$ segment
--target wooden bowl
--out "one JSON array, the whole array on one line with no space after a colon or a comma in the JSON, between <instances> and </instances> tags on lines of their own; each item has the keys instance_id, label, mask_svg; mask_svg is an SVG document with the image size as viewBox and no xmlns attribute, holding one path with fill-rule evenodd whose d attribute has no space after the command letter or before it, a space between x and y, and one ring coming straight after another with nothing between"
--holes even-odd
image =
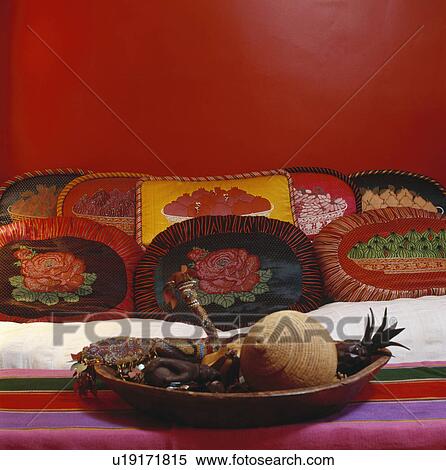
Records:
<instances>
[{"instance_id":1,"label":"wooden bowl","mask_svg":"<svg viewBox=\"0 0 446 470\"><path fill-rule=\"evenodd\" d=\"M196 427L232 428L276 425L320 418L337 411L350 402L389 360L390 356L378 356L373 363L356 374L330 385L299 389L265 392L233 393L211 393L171 390L124 381L114 376L113 370L105 366L97 366L96 371L101 380L131 405L158 418Z\"/></svg>"},{"instance_id":2,"label":"wooden bowl","mask_svg":"<svg viewBox=\"0 0 446 470\"><path fill-rule=\"evenodd\" d=\"M53 217L53 215L40 216L36 215L30 215L18 213L11 210L11 206L10 205L7 209L8 214L12 221L14 222L32 219L46 219L50 217Z\"/></svg>"}]
</instances>

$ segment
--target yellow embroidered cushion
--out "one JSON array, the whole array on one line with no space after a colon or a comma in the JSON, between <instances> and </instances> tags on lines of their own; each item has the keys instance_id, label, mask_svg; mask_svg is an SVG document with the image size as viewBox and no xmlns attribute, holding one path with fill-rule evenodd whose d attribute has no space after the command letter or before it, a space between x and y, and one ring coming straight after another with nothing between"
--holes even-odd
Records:
<instances>
[{"instance_id":1,"label":"yellow embroidered cushion","mask_svg":"<svg viewBox=\"0 0 446 470\"><path fill-rule=\"evenodd\" d=\"M241 175L231 177L213 178L182 178L144 179L139 182L137 192L137 239L142 244L149 244L156 235L174 223L183 221L197 216L220 215L266 216L294 224L294 213L291 200L289 175L284 172L265 173L258 176L248 177Z\"/></svg>"}]
</instances>

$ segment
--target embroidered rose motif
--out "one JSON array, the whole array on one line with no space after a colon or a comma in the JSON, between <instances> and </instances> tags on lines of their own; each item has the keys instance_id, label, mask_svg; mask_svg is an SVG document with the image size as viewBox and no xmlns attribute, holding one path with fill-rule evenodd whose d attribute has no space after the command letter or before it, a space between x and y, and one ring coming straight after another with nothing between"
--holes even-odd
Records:
<instances>
[{"instance_id":1,"label":"embroidered rose motif","mask_svg":"<svg viewBox=\"0 0 446 470\"><path fill-rule=\"evenodd\" d=\"M198 291L199 299L202 305L207 305L211 303L215 303L226 308L234 304L237 298L243 302L252 302L256 300L256 295L264 293L269 291L268 282L272 275L271 269L261 270L259 257L249 253L246 249L236 248L229 248L217 250L212 252L199 248L193 248L186 256L194 262L188 264L188 269L191 276L197 279L199 287Z\"/></svg>"},{"instance_id":2,"label":"embroidered rose motif","mask_svg":"<svg viewBox=\"0 0 446 470\"><path fill-rule=\"evenodd\" d=\"M38 301L47 305L55 305L62 299L67 302L78 302L81 296L90 295L93 291L92 285L97 277L95 273L87 273L85 262L69 252L55 252L37 253L34 249L21 245L14 253L14 257L18 259L15 265L20 266L20 275L9 277L9 282L13 286L12 297L18 302L33 302Z\"/></svg>"},{"instance_id":3,"label":"embroidered rose motif","mask_svg":"<svg viewBox=\"0 0 446 470\"><path fill-rule=\"evenodd\" d=\"M257 272L260 267L260 262L258 257L254 255L249 255L247 251L243 249L223 249L208 254L203 258L196 261L195 268L199 282L200 289L207 293L214 294L221 294L229 292L238 292L249 291L259 282L260 278Z\"/></svg>"},{"instance_id":4,"label":"embroidered rose motif","mask_svg":"<svg viewBox=\"0 0 446 470\"><path fill-rule=\"evenodd\" d=\"M71 292L75 291L84 283L84 279L83 275L86 267L84 262L70 253L56 252L49 252L37 255L29 259L23 259L21 266L21 273L24 278L24 286L35 292Z\"/></svg>"}]
</instances>

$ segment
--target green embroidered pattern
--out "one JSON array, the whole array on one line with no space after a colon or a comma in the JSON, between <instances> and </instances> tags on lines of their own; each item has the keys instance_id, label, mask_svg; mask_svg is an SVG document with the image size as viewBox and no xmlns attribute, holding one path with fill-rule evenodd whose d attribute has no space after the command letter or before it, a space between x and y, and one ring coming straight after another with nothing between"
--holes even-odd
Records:
<instances>
[{"instance_id":1,"label":"green embroidered pattern","mask_svg":"<svg viewBox=\"0 0 446 470\"><path fill-rule=\"evenodd\" d=\"M395 258L437 258L441 259L446 258L446 230L443 229L438 232L429 229L421 233L415 230L411 230L403 235L392 232L387 237L376 235L366 242L358 242L349 250L348 257L352 259Z\"/></svg>"}]
</instances>

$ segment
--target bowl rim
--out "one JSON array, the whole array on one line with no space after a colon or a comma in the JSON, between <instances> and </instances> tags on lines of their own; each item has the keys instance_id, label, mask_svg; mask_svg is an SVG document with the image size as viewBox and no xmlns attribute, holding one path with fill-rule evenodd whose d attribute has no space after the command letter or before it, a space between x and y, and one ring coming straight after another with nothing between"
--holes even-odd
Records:
<instances>
[{"instance_id":1,"label":"bowl rim","mask_svg":"<svg viewBox=\"0 0 446 470\"><path fill-rule=\"evenodd\" d=\"M331 384L302 388L287 389L283 390L250 392L217 392L213 393L171 389L125 381L113 375L110 367L101 364L95 365L95 369L98 376L102 379L120 384L124 384L129 388L151 391L158 393L170 393L181 397L200 398L211 400L218 400L227 399L231 400L238 399L252 399L276 397L299 396L340 388L354 383L380 369L392 358L388 349L383 349L389 354L377 356L375 360L369 365L355 374Z\"/></svg>"},{"instance_id":2,"label":"bowl rim","mask_svg":"<svg viewBox=\"0 0 446 470\"><path fill-rule=\"evenodd\" d=\"M243 217L254 216L264 216L268 215L269 216L271 214L275 207L273 203L269 201L270 203L271 208L267 210L250 213L240 214L239 216ZM186 220L194 219L195 218L199 216L183 216L172 214L166 213L164 210L164 206L161 210L161 213L164 217L169 218L169 217L174 218L180 218Z\"/></svg>"}]
</instances>

